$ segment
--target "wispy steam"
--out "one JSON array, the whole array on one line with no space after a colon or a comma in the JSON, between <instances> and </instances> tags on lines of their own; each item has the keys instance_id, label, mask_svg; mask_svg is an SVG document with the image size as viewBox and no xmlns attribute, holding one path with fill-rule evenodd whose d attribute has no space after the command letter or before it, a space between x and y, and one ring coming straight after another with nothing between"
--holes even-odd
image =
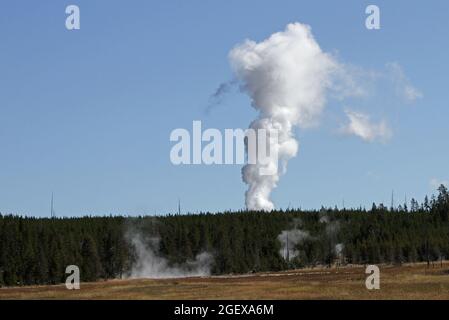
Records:
<instances>
[{"instance_id":1,"label":"wispy steam","mask_svg":"<svg viewBox=\"0 0 449 320\"><path fill-rule=\"evenodd\" d=\"M301 225L301 219L294 219L293 222L294 225L292 229L288 230L284 230L277 236L278 240L281 244L281 249L280 247L279 253L284 259L289 260L294 258L299 255L299 251L296 249L297 245L301 243L310 237L309 233L300 229Z\"/></svg>"},{"instance_id":2,"label":"wispy steam","mask_svg":"<svg viewBox=\"0 0 449 320\"><path fill-rule=\"evenodd\" d=\"M328 237L330 244L334 254L337 256L341 256L344 249L344 244L342 243L337 243L338 234L340 230L340 225L339 221L335 221L330 219L327 215L322 215L319 221L322 223L326 224L325 229L326 236Z\"/></svg>"},{"instance_id":3,"label":"wispy steam","mask_svg":"<svg viewBox=\"0 0 449 320\"><path fill-rule=\"evenodd\" d=\"M392 132L385 120L381 120L380 122L376 123L372 121L368 115L363 113L352 111L347 109L345 112L347 117L349 121L346 125L342 127L341 131L346 134L354 135L359 137L365 141L369 142L380 141L385 142L392 136Z\"/></svg>"},{"instance_id":4,"label":"wispy steam","mask_svg":"<svg viewBox=\"0 0 449 320\"><path fill-rule=\"evenodd\" d=\"M326 224L326 226L325 230L328 237L332 239L336 238L337 235L340 229L340 225L338 221L331 221L328 216L323 216L320 218L320 222Z\"/></svg>"},{"instance_id":5,"label":"wispy steam","mask_svg":"<svg viewBox=\"0 0 449 320\"><path fill-rule=\"evenodd\" d=\"M293 130L296 126L307 127L315 124L325 105L327 89L331 86L331 73L338 69L338 65L330 55L322 51L312 35L310 26L298 23L288 25L284 31L273 34L267 39L259 43L249 40L235 47L230 53L229 58L237 79L241 81L241 88L252 98L252 105L259 113L259 117L250 124L250 128L256 129L261 128L266 129L268 134L276 129L278 133L278 144L269 146L276 149L282 167L274 175L261 175L259 169L263 166L273 166L278 164L249 164L244 167L242 173L244 182L249 185L246 195L246 207L251 210L272 210L274 206L270 199L271 192L276 186L281 174L286 172L287 162L298 153L298 143L294 136Z\"/></svg>"},{"instance_id":6,"label":"wispy steam","mask_svg":"<svg viewBox=\"0 0 449 320\"><path fill-rule=\"evenodd\" d=\"M304 231L297 229L293 229L291 230L284 230L278 235L278 239L281 243L281 247L278 253L285 259L290 260L298 256L299 252L296 248L298 244L310 237L308 231Z\"/></svg>"},{"instance_id":7,"label":"wispy steam","mask_svg":"<svg viewBox=\"0 0 449 320\"><path fill-rule=\"evenodd\" d=\"M386 66L387 70L390 71L391 79L398 95L400 97L404 100L409 103L415 102L418 99L423 97L422 91L420 91L411 84L409 80L406 76L401 66L397 62L387 63Z\"/></svg>"},{"instance_id":8,"label":"wispy steam","mask_svg":"<svg viewBox=\"0 0 449 320\"><path fill-rule=\"evenodd\" d=\"M344 248L344 245L341 243L339 243L335 245L334 249L335 253L337 256L341 256L343 252Z\"/></svg>"},{"instance_id":9,"label":"wispy steam","mask_svg":"<svg viewBox=\"0 0 449 320\"><path fill-rule=\"evenodd\" d=\"M130 278L175 278L197 276L206 276L210 274L210 267L213 261L212 257L209 253L204 252L196 256L195 260L184 262L186 263L175 265L170 265L167 259L158 254L159 243L160 239L157 237L153 237L145 240L141 234L128 234L128 237L135 250L136 256L136 260L129 275Z\"/></svg>"}]
</instances>

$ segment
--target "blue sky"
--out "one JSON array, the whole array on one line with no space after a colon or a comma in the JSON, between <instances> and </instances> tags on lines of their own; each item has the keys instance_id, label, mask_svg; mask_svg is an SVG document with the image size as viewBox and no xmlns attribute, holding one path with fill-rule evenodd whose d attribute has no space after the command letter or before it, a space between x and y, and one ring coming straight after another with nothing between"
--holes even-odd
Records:
<instances>
[{"instance_id":1,"label":"blue sky","mask_svg":"<svg viewBox=\"0 0 449 320\"><path fill-rule=\"evenodd\" d=\"M392 188L400 199L415 197L420 200L434 191L430 180L449 181L449 149L447 145L449 112L447 83L449 50L447 13L449 9L448 1L434 1L430 4L405 1L345 1L345 6L336 1L96 1L35 1L7 0L0 3L0 212L42 216L48 216L51 193L55 192L55 210L61 216L92 214L160 214L177 211L177 198L181 197L183 212L214 211L243 208L245 186L241 180L241 166L173 166L170 161L170 132L176 128L191 128L193 120L201 120L204 127L225 128L245 128L257 116L247 96L236 90L225 96L223 102L208 113L204 112L210 98L220 83L233 79L227 56L234 46L247 38L260 41L294 21L309 24L322 50L335 54L342 63L381 73L386 71L386 63L398 63L412 85L424 94L411 105L396 97L389 84L378 84L369 98L351 101L329 101L318 128L296 131L300 144L299 155L289 162L288 170L271 197L277 207L298 206L305 208L340 205L344 197L347 206L370 205L373 201L389 203ZM368 110L375 119L386 119L393 130L392 138L386 143L368 143L356 137L343 135L338 131L345 107ZM65 28L65 6L77 4L81 12L81 30L69 31ZM365 7L369 4L379 5L381 12L381 30L365 29Z\"/></svg>"}]
</instances>

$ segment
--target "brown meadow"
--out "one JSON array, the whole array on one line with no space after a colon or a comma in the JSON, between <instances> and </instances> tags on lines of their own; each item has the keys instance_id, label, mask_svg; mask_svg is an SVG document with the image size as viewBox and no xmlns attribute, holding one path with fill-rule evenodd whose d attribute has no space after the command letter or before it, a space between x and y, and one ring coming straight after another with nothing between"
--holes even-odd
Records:
<instances>
[{"instance_id":1,"label":"brown meadow","mask_svg":"<svg viewBox=\"0 0 449 320\"><path fill-rule=\"evenodd\" d=\"M292 270L283 272L240 275L167 279L142 279L102 281L91 283L81 283L81 290L67 290L64 285L0 288L0 299L449 299L449 262L445 262L441 265L437 264L429 267L425 264L418 264L398 266L380 266L380 290L367 290L365 286L366 275L364 266L351 266L336 268L320 268Z\"/></svg>"}]
</instances>

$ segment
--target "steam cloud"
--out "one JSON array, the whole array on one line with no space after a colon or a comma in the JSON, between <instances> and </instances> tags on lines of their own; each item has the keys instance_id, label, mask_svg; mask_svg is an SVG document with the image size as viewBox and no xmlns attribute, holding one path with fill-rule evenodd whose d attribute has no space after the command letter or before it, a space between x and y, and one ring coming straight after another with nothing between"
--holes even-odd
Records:
<instances>
[{"instance_id":1,"label":"steam cloud","mask_svg":"<svg viewBox=\"0 0 449 320\"><path fill-rule=\"evenodd\" d=\"M419 99L423 97L423 93L413 86L412 85L409 80L406 76L401 66L397 62L387 63L386 67L390 74L391 79L398 95L402 98L408 103L412 103Z\"/></svg>"},{"instance_id":2,"label":"steam cloud","mask_svg":"<svg viewBox=\"0 0 449 320\"><path fill-rule=\"evenodd\" d=\"M338 234L340 230L340 225L338 221L331 221L329 217L325 215L324 215L318 220L322 223L326 224L325 232L329 239L330 243L330 244L333 248L335 255L340 256L343 252L344 248L344 244L342 243L336 243Z\"/></svg>"},{"instance_id":3,"label":"steam cloud","mask_svg":"<svg viewBox=\"0 0 449 320\"><path fill-rule=\"evenodd\" d=\"M278 236L278 240L281 244L281 249L280 247L279 254L285 259L290 260L298 256L299 252L296 248L298 244L302 243L302 242L310 237L309 233L300 229L301 221L300 219L294 219L294 225L293 229L289 230L283 230Z\"/></svg>"},{"instance_id":4,"label":"steam cloud","mask_svg":"<svg viewBox=\"0 0 449 320\"><path fill-rule=\"evenodd\" d=\"M210 275L210 268L213 258L209 253L204 252L196 256L195 260L186 262L180 265L171 266L167 259L158 255L157 250L160 239L157 237L150 238L149 241L145 241L142 235L138 234L133 234L132 236L128 235L130 242L134 248L136 253L136 260L128 277L131 278L175 278L197 276L205 276Z\"/></svg>"},{"instance_id":5,"label":"steam cloud","mask_svg":"<svg viewBox=\"0 0 449 320\"><path fill-rule=\"evenodd\" d=\"M378 123L372 122L369 116L363 113L352 111L347 109L345 112L349 120L348 124L342 127L342 132L348 134L354 135L359 137L363 140L368 142L372 142L377 140L382 141L386 141L391 137L392 131L384 119Z\"/></svg>"},{"instance_id":6,"label":"steam cloud","mask_svg":"<svg viewBox=\"0 0 449 320\"><path fill-rule=\"evenodd\" d=\"M257 118L248 125L253 130L264 129L268 137L266 149L274 152L279 157L269 157L268 162L249 163L242 168L242 179L248 186L245 196L246 207L250 210L271 211L275 206L269 197L279 181L281 175L285 174L288 161L297 155L299 145L294 134L295 128L307 128L315 125L323 111L327 97L334 98L340 101L347 98L369 98L368 92L378 87L380 83L389 82L391 87L396 91L396 95L406 102L411 103L423 97L422 93L410 83L399 63L388 63L384 73L375 72L338 62L332 55L322 51L312 34L309 26L299 23L288 24L284 31L275 33L268 38L260 42L248 40L232 49L229 54L229 60L235 76L234 80L221 84L211 98L210 108L221 103L223 98L236 84L240 84L240 89L250 97L252 106L259 112ZM357 112L346 109L345 114L349 122L340 129L344 133L356 136L368 142L387 141L392 135L392 131L385 120L373 123L368 113ZM260 174L267 171L275 174L268 175ZM269 138L277 133L277 140ZM264 142L256 141L257 148Z\"/></svg>"},{"instance_id":7,"label":"steam cloud","mask_svg":"<svg viewBox=\"0 0 449 320\"><path fill-rule=\"evenodd\" d=\"M307 240L315 240L316 238L310 235L310 233L302 227L302 220L296 217L293 221L293 228L281 231L277 238L281 245L279 253L284 259L289 261L298 256L300 252L297 250L297 246ZM341 258L344 248L344 243L337 243L338 235L340 231L340 222L331 220L327 215L322 215L319 220L319 222L325 225L324 232L328 239L331 249L337 258Z\"/></svg>"},{"instance_id":8,"label":"steam cloud","mask_svg":"<svg viewBox=\"0 0 449 320\"><path fill-rule=\"evenodd\" d=\"M334 250L336 255L338 256L342 255L344 248L344 244L340 243L339 243L335 245Z\"/></svg>"},{"instance_id":9,"label":"steam cloud","mask_svg":"<svg viewBox=\"0 0 449 320\"><path fill-rule=\"evenodd\" d=\"M269 197L272 191L277 185L280 176L286 172L287 162L298 153L298 143L294 136L293 131L295 127L309 127L315 124L324 107L326 100L326 92L331 86L331 74L339 68L336 61L328 54L322 51L312 35L310 27L299 23L288 24L285 31L273 34L267 39L258 43L248 40L232 49L229 55L230 62L236 76L241 83L242 90L248 94L252 100L252 105L259 113L258 117L249 126L253 129L265 129L268 135L277 129L278 135L277 144L269 146L270 150L276 150L280 161L280 168L274 175L261 175L259 169L264 166L269 167L278 166L272 158L268 164L248 164L243 167L242 172L243 180L248 186L245 196L246 207L251 210L259 210L270 211L275 207Z\"/></svg>"}]
</instances>

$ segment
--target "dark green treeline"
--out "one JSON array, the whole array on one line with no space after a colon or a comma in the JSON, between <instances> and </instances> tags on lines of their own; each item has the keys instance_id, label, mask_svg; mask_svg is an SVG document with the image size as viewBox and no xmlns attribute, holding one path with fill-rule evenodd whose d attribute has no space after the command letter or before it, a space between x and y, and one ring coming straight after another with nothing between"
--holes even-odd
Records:
<instances>
[{"instance_id":1,"label":"dark green treeline","mask_svg":"<svg viewBox=\"0 0 449 320\"><path fill-rule=\"evenodd\" d=\"M253 212L229 212L217 214L175 215L156 217L132 217L34 218L0 214L0 286L44 284L54 284L64 282L66 277L65 268L69 265L79 265L82 281L89 281L126 276L136 261L136 253L129 240L130 235L138 233L148 237L159 237L159 255L167 259L171 265L194 259L197 254L206 251L214 255L211 274L244 273L254 271L274 271L293 268L334 263L338 257L339 263L398 263L424 261L430 262L449 257L449 195L447 189L441 186L437 197L428 198L421 204L412 199L409 209L405 204L394 209L375 204L370 210L360 209L341 210L324 208L314 211L286 210L267 213ZM297 252L287 264L278 237L283 230L291 230L297 227L308 234L302 241L288 244ZM341 252L335 249L337 244L341 244Z\"/></svg>"}]
</instances>

